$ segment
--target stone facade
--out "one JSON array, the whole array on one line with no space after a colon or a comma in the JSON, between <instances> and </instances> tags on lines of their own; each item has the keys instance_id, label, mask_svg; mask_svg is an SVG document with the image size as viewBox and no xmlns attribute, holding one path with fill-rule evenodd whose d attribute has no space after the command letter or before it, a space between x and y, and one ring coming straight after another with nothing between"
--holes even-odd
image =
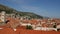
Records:
<instances>
[{"instance_id":1,"label":"stone facade","mask_svg":"<svg viewBox=\"0 0 60 34\"><path fill-rule=\"evenodd\" d=\"M6 14L3 10L0 14L0 20L3 22L5 22Z\"/></svg>"}]
</instances>

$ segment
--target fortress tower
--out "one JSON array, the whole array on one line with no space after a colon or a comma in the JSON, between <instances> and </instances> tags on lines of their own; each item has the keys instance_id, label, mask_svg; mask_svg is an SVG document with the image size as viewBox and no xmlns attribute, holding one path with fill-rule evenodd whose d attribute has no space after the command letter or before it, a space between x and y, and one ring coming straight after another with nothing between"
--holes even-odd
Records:
<instances>
[{"instance_id":1,"label":"fortress tower","mask_svg":"<svg viewBox=\"0 0 60 34\"><path fill-rule=\"evenodd\" d=\"M5 11L2 11L1 14L1 18L0 18L2 22L5 22L5 18L6 14Z\"/></svg>"}]
</instances>

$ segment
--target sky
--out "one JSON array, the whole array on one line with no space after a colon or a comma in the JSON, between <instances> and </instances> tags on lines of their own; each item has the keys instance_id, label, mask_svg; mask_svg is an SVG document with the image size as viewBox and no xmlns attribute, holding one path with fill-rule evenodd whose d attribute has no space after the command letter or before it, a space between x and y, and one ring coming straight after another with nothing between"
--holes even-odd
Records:
<instances>
[{"instance_id":1,"label":"sky","mask_svg":"<svg viewBox=\"0 0 60 34\"><path fill-rule=\"evenodd\" d=\"M54 18L60 18L60 0L0 0L0 4L2 4L10 7L15 9L19 11L26 12L32 12L42 16Z\"/></svg>"}]
</instances>

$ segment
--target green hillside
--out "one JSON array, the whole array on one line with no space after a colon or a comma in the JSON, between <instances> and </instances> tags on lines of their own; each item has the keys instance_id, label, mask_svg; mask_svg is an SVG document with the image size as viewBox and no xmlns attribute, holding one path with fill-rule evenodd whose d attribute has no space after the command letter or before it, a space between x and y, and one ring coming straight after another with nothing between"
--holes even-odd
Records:
<instances>
[{"instance_id":1,"label":"green hillside","mask_svg":"<svg viewBox=\"0 0 60 34\"><path fill-rule=\"evenodd\" d=\"M13 13L18 14L21 16L30 16L32 18L41 18L42 20L43 17L34 13L28 12L18 11L14 9L7 6L1 5L0 3L0 12L3 11L4 11L9 14Z\"/></svg>"}]
</instances>

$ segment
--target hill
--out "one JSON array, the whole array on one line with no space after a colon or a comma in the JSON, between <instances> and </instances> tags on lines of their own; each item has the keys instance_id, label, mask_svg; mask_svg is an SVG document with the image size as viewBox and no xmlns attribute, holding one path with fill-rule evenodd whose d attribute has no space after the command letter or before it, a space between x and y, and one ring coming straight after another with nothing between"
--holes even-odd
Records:
<instances>
[{"instance_id":1,"label":"hill","mask_svg":"<svg viewBox=\"0 0 60 34\"><path fill-rule=\"evenodd\" d=\"M0 12L3 11L4 11L8 14L15 13L15 14L19 14L21 16L30 16L32 18L41 18L42 20L43 17L34 13L28 12L26 12L18 11L14 9L4 5L0 4Z\"/></svg>"}]
</instances>

